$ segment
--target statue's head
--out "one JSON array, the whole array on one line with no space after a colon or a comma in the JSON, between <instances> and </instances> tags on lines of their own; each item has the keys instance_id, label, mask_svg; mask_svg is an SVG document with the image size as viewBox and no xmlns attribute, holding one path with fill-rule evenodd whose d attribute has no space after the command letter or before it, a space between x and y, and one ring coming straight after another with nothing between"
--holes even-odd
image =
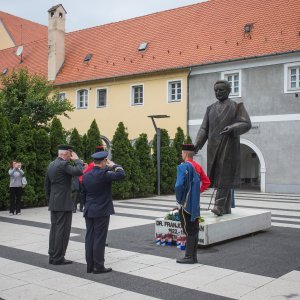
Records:
<instances>
[{"instance_id":1,"label":"statue's head","mask_svg":"<svg viewBox=\"0 0 300 300\"><path fill-rule=\"evenodd\" d=\"M231 87L229 82L225 80L220 80L216 82L214 86L215 95L218 100L222 102L227 99L231 91Z\"/></svg>"}]
</instances>

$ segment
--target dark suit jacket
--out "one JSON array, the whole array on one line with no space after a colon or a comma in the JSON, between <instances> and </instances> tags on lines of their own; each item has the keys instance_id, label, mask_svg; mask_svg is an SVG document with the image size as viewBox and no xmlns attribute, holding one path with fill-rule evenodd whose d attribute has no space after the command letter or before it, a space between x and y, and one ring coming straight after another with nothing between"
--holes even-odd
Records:
<instances>
[{"instance_id":1,"label":"dark suit jacket","mask_svg":"<svg viewBox=\"0 0 300 300\"><path fill-rule=\"evenodd\" d=\"M115 165L112 171L107 168L101 169L96 166L89 172L83 176L83 183L82 187L83 199L85 202L84 217L92 218L96 218L104 216L108 216L114 213L114 209L112 199L112 190L111 192L112 182L115 181L122 180L125 176L125 172L121 166Z\"/></svg>"},{"instance_id":2,"label":"dark suit jacket","mask_svg":"<svg viewBox=\"0 0 300 300\"><path fill-rule=\"evenodd\" d=\"M46 173L45 184L46 197L50 212L51 211L72 211L74 206L72 201L71 194L71 185L73 176L79 176L83 174L83 168L81 160L74 160L75 166L71 165L70 162L64 160L58 157L53 161L49 165Z\"/></svg>"}]
</instances>

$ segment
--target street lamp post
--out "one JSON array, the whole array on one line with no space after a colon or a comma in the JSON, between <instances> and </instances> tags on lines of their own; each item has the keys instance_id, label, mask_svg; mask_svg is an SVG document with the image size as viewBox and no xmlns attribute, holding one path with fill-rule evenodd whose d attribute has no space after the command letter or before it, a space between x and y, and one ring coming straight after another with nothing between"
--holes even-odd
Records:
<instances>
[{"instance_id":1,"label":"street lamp post","mask_svg":"<svg viewBox=\"0 0 300 300\"><path fill-rule=\"evenodd\" d=\"M150 115L149 118L151 118L153 124L155 129L157 141L157 195L160 195L160 166L161 142L161 129L157 127L156 122L155 124L155 119L162 118L169 118L169 116L165 115Z\"/></svg>"}]
</instances>

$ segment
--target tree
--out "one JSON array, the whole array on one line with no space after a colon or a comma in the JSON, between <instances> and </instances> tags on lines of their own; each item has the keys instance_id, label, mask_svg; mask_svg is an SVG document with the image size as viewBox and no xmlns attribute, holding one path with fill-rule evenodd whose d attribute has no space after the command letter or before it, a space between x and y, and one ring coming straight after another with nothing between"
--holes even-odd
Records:
<instances>
[{"instance_id":1,"label":"tree","mask_svg":"<svg viewBox=\"0 0 300 300\"><path fill-rule=\"evenodd\" d=\"M26 115L20 119L19 125L14 125L14 134L15 160L22 163L22 169L24 170L26 178L28 182L25 189L24 188L24 193L22 198L24 206L32 206L37 204L37 200L35 190L36 183L35 179L36 163L36 155L34 141L34 131L31 127L31 124L28 117Z\"/></svg>"},{"instance_id":2,"label":"tree","mask_svg":"<svg viewBox=\"0 0 300 300\"><path fill-rule=\"evenodd\" d=\"M184 143L184 139L185 139L184 133L181 127L178 127L176 132L175 137L173 141L173 145L176 151L177 155L177 165L181 163L182 161L182 144Z\"/></svg>"},{"instance_id":3,"label":"tree","mask_svg":"<svg viewBox=\"0 0 300 300\"><path fill-rule=\"evenodd\" d=\"M187 144L192 144L192 140L190 136L188 134L185 138L185 139L184 143Z\"/></svg>"},{"instance_id":4,"label":"tree","mask_svg":"<svg viewBox=\"0 0 300 300\"><path fill-rule=\"evenodd\" d=\"M141 172L140 184L139 195L141 196L145 196L153 194L155 189L155 183L156 179L155 174L155 170L152 159L151 154L151 148L148 143L147 134L143 133L142 133L136 141L134 146L136 151L135 153L135 157L137 158Z\"/></svg>"},{"instance_id":5,"label":"tree","mask_svg":"<svg viewBox=\"0 0 300 300\"><path fill-rule=\"evenodd\" d=\"M8 172L9 164L10 141L7 119L2 115L4 114L0 113L0 129L1 127L0 134L0 210L5 209L8 205L8 200L9 180Z\"/></svg>"},{"instance_id":6,"label":"tree","mask_svg":"<svg viewBox=\"0 0 300 300\"><path fill-rule=\"evenodd\" d=\"M86 150L87 160L90 161L91 159L90 157L95 151L96 146L102 145L101 137L99 129L95 119L94 119L91 124L89 129L87 133L87 141Z\"/></svg>"},{"instance_id":7,"label":"tree","mask_svg":"<svg viewBox=\"0 0 300 300\"><path fill-rule=\"evenodd\" d=\"M122 198L122 199L130 197L132 192L132 183L130 179L131 178L132 154L131 155L132 148L130 142L128 138L128 134L125 129L124 124L120 121L116 130L112 140L112 160L116 163L122 165L125 171L126 175L125 179L122 181L113 183L113 196L117 198Z\"/></svg>"},{"instance_id":8,"label":"tree","mask_svg":"<svg viewBox=\"0 0 300 300\"><path fill-rule=\"evenodd\" d=\"M75 127L72 131L70 138L70 144L75 147L75 151L80 158L83 158L83 154L82 139L77 129Z\"/></svg>"},{"instance_id":9,"label":"tree","mask_svg":"<svg viewBox=\"0 0 300 300\"><path fill-rule=\"evenodd\" d=\"M129 179L132 185L131 188L131 193L130 197L132 197L134 198L141 195L142 185L142 174L140 166L140 162L137 157L136 155L136 151L132 145L130 143L130 152L131 160L130 173L130 177Z\"/></svg>"},{"instance_id":10,"label":"tree","mask_svg":"<svg viewBox=\"0 0 300 300\"><path fill-rule=\"evenodd\" d=\"M84 161L88 161L89 157L90 159L90 154L87 153L87 134L84 134L82 138L82 147L83 157Z\"/></svg>"},{"instance_id":11,"label":"tree","mask_svg":"<svg viewBox=\"0 0 300 300\"><path fill-rule=\"evenodd\" d=\"M35 190L37 201L37 206L41 206L45 204L45 196L44 183L46 171L49 164L51 160L50 147L50 141L48 133L43 129L35 129L34 132L34 138L35 152L37 155L38 160L36 164L35 175Z\"/></svg>"},{"instance_id":12,"label":"tree","mask_svg":"<svg viewBox=\"0 0 300 300\"><path fill-rule=\"evenodd\" d=\"M177 156L175 148L172 146L170 146L170 139L168 133L166 129L161 129L161 154L160 167L161 165L160 174L160 178L161 194L168 194L173 193L176 179L177 165ZM156 144L157 146L156 134L153 143L153 160L156 167L157 164L157 149ZM156 177L157 179L157 174Z\"/></svg>"},{"instance_id":13,"label":"tree","mask_svg":"<svg viewBox=\"0 0 300 300\"><path fill-rule=\"evenodd\" d=\"M21 69L16 71L13 71L11 75L2 77L2 89L0 92L0 101L2 112L12 124L18 124L23 116L27 116L32 127L48 127L48 123L54 116L63 115L68 117L66 112L70 112L74 109L68 100L60 101L57 96L57 91L55 94L54 87L47 80L47 78L39 75L30 75L27 69Z\"/></svg>"},{"instance_id":14,"label":"tree","mask_svg":"<svg viewBox=\"0 0 300 300\"><path fill-rule=\"evenodd\" d=\"M63 128L60 120L56 117L54 117L51 124L50 129L50 148L51 158L54 159L57 157L57 151L58 153L57 147L58 145L66 143L66 141Z\"/></svg>"}]
</instances>

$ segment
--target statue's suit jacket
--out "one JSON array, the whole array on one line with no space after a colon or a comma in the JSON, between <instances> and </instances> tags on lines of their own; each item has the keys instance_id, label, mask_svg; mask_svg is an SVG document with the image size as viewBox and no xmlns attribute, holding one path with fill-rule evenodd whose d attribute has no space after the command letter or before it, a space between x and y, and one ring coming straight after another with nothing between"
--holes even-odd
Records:
<instances>
[{"instance_id":1,"label":"statue's suit jacket","mask_svg":"<svg viewBox=\"0 0 300 300\"><path fill-rule=\"evenodd\" d=\"M208 107L207 109L201 126L196 137L195 146L197 150L201 149L208 139L207 154L207 167L208 175L211 181L211 187L215 187L220 188L229 187L231 188L239 184L240 178L240 135L245 133L251 129L251 120L243 104L228 99L223 102L218 101ZM230 126L233 129L231 133L227 135L220 135L220 133L226 126Z\"/></svg>"},{"instance_id":2,"label":"statue's suit jacket","mask_svg":"<svg viewBox=\"0 0 300 300\"><path fill-rule=\"evenodd\" d=\"M58 157L53 161L49 165L46 173L45 184L46 197L49 207L49 211L72 211L74 206L72 200L71 196L71 192L72 176L79 176L83 174L83 168L81 160L74 160L75 165L71 165L70 162L64 160Z\"/></svg>"}]
</instances>

